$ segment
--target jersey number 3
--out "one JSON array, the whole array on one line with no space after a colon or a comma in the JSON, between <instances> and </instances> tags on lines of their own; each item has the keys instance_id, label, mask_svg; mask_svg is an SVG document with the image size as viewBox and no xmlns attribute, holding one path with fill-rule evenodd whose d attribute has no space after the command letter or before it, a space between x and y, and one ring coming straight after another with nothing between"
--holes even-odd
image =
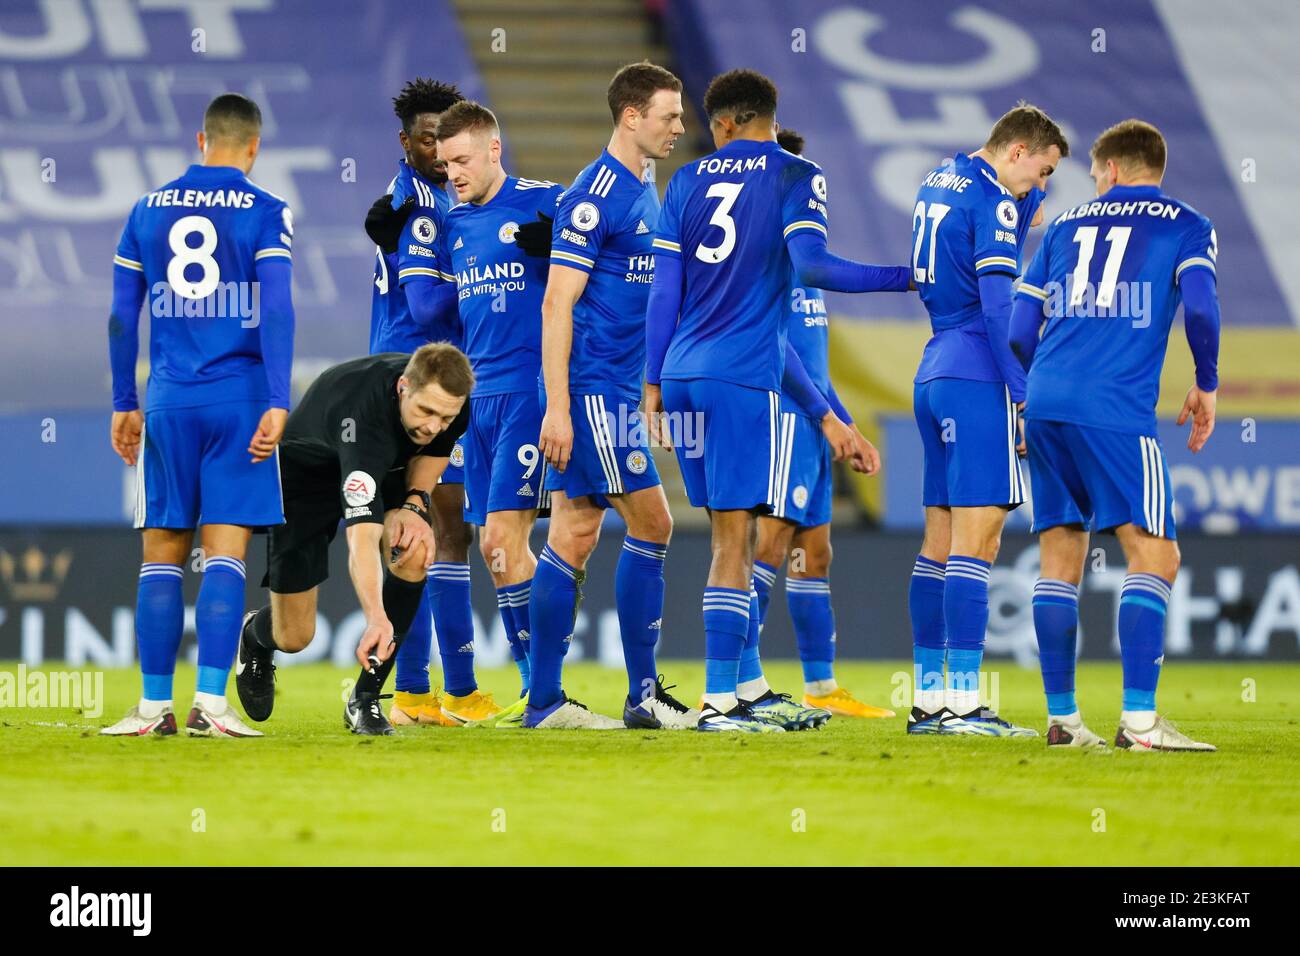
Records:
<instances>
[{"instance_id":1,"label":"jersey number 3","mask_svg":"<svg viewBox=\"0 0 1300 956\"><path fill-rule=\"evenodd\" d=\"M731 217L730 211L745 184L735 183L718 182L711 185L706 192L706 197L721 199L710 218L709 223L723 230L723 240L716 246L697 245L695 252L696 258L705 263L719 263L726 259L734 249L737 237L735 220Z\"/></svg>"}]
</instances>

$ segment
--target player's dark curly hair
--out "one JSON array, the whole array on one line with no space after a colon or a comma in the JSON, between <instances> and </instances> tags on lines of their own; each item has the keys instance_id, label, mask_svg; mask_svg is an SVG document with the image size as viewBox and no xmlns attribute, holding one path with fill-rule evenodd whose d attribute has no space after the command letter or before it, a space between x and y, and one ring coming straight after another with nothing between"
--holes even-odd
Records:
<instances>
[{"instance_id":1,"label":"player's dark curly hair","mask_svg":"<svg viewBox=\"0 0 1300 956\"><path fill-rule=\"evenodd\" d=\"M781 148L794 155L801 156L805 145L805 138L793 129L783 128L777 132L777 143Z\"/></svg>"},{"instance_id":2,"label":"player's dark curly hair","mask_svg":"<svg viewBox=\"0 0 1300 956\"><path fill-rule=\"evenodd\" d=\"M409 135L416 116L425 113L441 114L454 104L465 99L463 95L455 85L426 78L417 77L406 84L398 96L393 98L394 113L401 120L403 129Z\"/></svg>"},{"instance_id":3,"label":"player's dark curly hair","mask_svg":"<svg viewBox=\"0 0 1300 956\"><path fill-rule=\"evenodd\" d=\"M759 72L747 69L736 69L719 75L710 82L704 97L705 112L711 122L722 115L730 115L738 125L743 125L759 117L775 117L777 104L777 88L771 80Z\"/></svg>"}]
</instances>

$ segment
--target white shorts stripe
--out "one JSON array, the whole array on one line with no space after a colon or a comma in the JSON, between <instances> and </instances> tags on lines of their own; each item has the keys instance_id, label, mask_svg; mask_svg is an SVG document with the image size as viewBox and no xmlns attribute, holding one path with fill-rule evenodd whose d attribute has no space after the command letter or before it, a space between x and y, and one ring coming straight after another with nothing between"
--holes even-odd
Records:
<instances>
[{"instance_id":1,"label":"white shorts stripe","mask_svg":"<svg viewBox=\"0 0 1300 956\"><path fill-rule=\"evenodd\" d=\"M774 392L769 392L769 475L767 499L769 505L775 510L777 506L776 495L777 464L779 404Z\"/></svg>"},{"instance_id":2,"label":"white shorts stripe","mask_svg":"<svg viewBox=\"0 0 1300 956\"><path fill-rule=\"evenodd\" d=\"M1140 436L1139 440L1141 449L1143 470L1143 508L1146 531L1154 534L1154 523L1152 515L1152 502L1151 459L1146 437Z\"/></svg>"},{"instance_id":3,"label":"white shorts stripe","mask_svg":"<svg viewBox=\"0 0 1300 956\"><path fill-rule=\"evenodd\" d=\"M144 465L146 449L146 430L142 425L141 434L141 440L135 468L136 474L136 494L133 528L140 529L145 527L146 515L145 465Z\"/></svg>"},{"instance_id":4,"label":"white shorts stripe","mask_svg":"<svg viewBox=\"0 0 1300 956\"><path fill-rule=\"evenodd\" d=\"M779 497L779 507L776 513L780 517L785 517L789 486L789 479L792 460L792 449L795 431L795 415L791 413L782 413L780 483L778 491Z\"/></svg>"},{"instance_id":5,"label":"white shorts stripe","mask_svg":"<svg viewBox=\"0 0 1300 956\"><path fill-rule=\"evenodd\" d=\"M618 466L617 454L609 425L609 417L606 410L603 395L596 395L599 411L598 420L600 431L611 468L610 493L615 494L622 494L624 490L620 470Z\"/></svg>"},{"instance_id":6,"label":"white shorts stripe","mask_svg":"<svg viewBox=\"0 0 1300 956\"><path fill-rule=\"evenodd\" d=\"M587 419L593 440L608 487L612 490L615 486L617 470L612 460L607 455L603 443L601 430L597 422L598 408L595 395L584 395L584 401Z\"/></svg>"}]
</instances>

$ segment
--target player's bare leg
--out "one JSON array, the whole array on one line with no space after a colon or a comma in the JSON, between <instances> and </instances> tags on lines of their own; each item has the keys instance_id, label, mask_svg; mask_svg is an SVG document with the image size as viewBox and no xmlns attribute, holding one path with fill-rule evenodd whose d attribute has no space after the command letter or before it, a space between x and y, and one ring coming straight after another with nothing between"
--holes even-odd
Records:
<instances>
[{"instance_id":1,"label":"player's bare leg","mask_svg":"<svg viewBox=\"0 0 1300 956\"><path fill-rule=\"evenodd\" d=\"M1064 525L1047 529L1040 534L1040 575L1033 594L1033 613L1049 716L1047 746L1089 749L1105 747L1105 741L1084 725L1075 700L1075 665L1077 653L1078 592L1088 551L1089 534L1082 526Z\"/></svg>"},{"instance_id":2,"label":"player's bare leg","mask_svg":"<svg viewBox=\"0 0 1300 956\"><path fill-rule=\"evenodd\" d=\"M236 662L236 685L241 705L250 719L261 722L269 718L274 708L275 690L275 675L274 652L297 653L309 646L315 634L318 588L314 587L301 592L281 593L270 591L270 604L245 615Z\"/></svg>"},{"instance_id":3,"label":"player's bare leg","mask_svg":"<svg viewBox=\"0 0 1300 956\"><path fill-rule=\"evenodd\" d=\"M1180 565L1180 553L1175 541L1154 535L1131 523L1117 527L1116 533L1129 566L1120 597L1119 616L1119 637L1124 677L1124 702L1115 743L1117 747L1137 752L1156 751L1214 751L1214 745L1193 740L1155 711L1155 692L1162 664L1165 614L1170 592Z\"/></svg>"}]
</instances>

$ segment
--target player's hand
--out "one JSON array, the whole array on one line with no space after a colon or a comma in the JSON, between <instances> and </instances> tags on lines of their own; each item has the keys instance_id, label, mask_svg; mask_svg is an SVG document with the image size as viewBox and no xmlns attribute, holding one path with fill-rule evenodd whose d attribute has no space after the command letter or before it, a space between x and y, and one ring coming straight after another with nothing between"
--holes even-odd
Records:
<instances>
[{"instance_id":1,"label":"player's hand","mask_svg":"<svg viewBox=\"0 0 1300 956\"><path fill-rule=\"evenodd\" d=\"M566 468L572 453L574 436L570 414L567 409L562 412L548 402L547 410L544 416L539 437L539 448L548 465L563 473Z\"/></svg>"},{"instance_id":2,"label":"player's hand","mask_svg":"<svg viewBox=\"0 0 1300 956\"><path fill-rule=\"evenodd\" d=\"M660 386L646 382L643 388L642 412L650 439L652 447L656 445L672 451L671 437L668 429L664 428L662 394Z\"/></svg>"},{"instance_id":3,"label":"player's hand","mask_svg":"<svg viewBox=\"0 0 1300 956\"><path fill-rule=\"evenodd\" d=\"M1021 402L1016 405L1016 416L1017 438L1016 453L1019 458L1025 458L1027 455L1027 445L1025 435L1025 422L1023 414L1025 406L1025 402Z\"/></svg>"},{"instance_id":4,"label":"player's hand","mask_svg":"<svg viewBox=\"0 0 1300 956\"><path fill-rule=\"evenodd\" d=\"M388 659L394 651L394 629L387 617L368 623L362 635L356 651L356 659L363 669L371 671L372 664L369 659L372 655L382 662Z\"/></svg>"},{"instance_id":5,"label":"player's hand","mask_svg":"<svg viewBox=\"0 0 1300 956\"><path fill-rule=\"evenodd\" d=\"M365 230L370 239L385 253L393 255L397 250L401 234L416 204L415 195L408 196L395 210L392 206L392 194L385 194L375 201L366 215Z\"/></svg>"},{"instance_id":6,"label":"player's hand","mask_svg":"<svg viewBox=\"0 0 1300 956\"><path fill-rule=\"evenodd\" d=\"M833 411L828 411L821 421L821 428L831 446L834 460L839 461L852 458L857 448L857 442L853 429L838 418Z\"/></svg>"},{"instance_id":7,"label":"player's hand","mask_svg":"<svg viewBox=\"0 0 1300 956\"><path fill-rule=\"evenodd\" d=\"M386 528L390 549L389 563L391 567L404 567L416 553L423 553L427 562L434 554L435 545L432 528L428 522L409 509L400 508L391 512L386 519Z\"/></svg>"},{"instance_id":8,"label":"player's hand","mask_svg":"<svg viewBox=\"0 0 1300 956\"><path fill-rule=\"evenodd\" d=\"M248 449L254 463L265 461L273 454L284 433L288 415L287 410L280 408L271 408L264 413L260 420L258 428L251 440Z\"/></svg>"},{"instance_id":9,"label":"player's hand","mask_svg":"<svg viewBox=\"0 0 1300 956\"><path fill-rule=\"evenodd\" d=\"M873 476L879 472L881 464L879 452L875 447L860 431L856 425L850 425L855 437L856 445L855 450L849 461L850 467L856 472L869 476Z\"/></svg>"},{"instance_id":10,"label":"player's hand","mask_svg":"<svg viewBox=\"0 0 1300 956\"><path fill-rule=\"evenodd\" d=\"M553 219L538 211L537 221L525 223L519 226L515 234L515 242L524 253L532 257L546 258L550 256L552 241L552 233Z\"/></svg>"},{"instance_id":11,"label":"player's hand","mask_svg":"<svg viewBox=\"0 0 1300 956\"><path fill-rule=\"evenodd\" d=\"M1199 452L1209 439L1215 427L1217 396L1217 392L1206 392L1193 385L1189 390L1177 421L1178 426L1183 426L1191 415L1193 425L1187 447L1194 453Z\"/></svg>"},{"instance_id":12,"label":"player's hand","mask_svg":"<svg viewBox=\"0 0 1300 956\"><path fill-rule=\"evenodd\" d=\"M113 449L129 467L136 464L141 442L143 426L143 415L139 408L131 411L121 412L113 411L111 423L111 442Z\"/></svg>"}]
</instances>

